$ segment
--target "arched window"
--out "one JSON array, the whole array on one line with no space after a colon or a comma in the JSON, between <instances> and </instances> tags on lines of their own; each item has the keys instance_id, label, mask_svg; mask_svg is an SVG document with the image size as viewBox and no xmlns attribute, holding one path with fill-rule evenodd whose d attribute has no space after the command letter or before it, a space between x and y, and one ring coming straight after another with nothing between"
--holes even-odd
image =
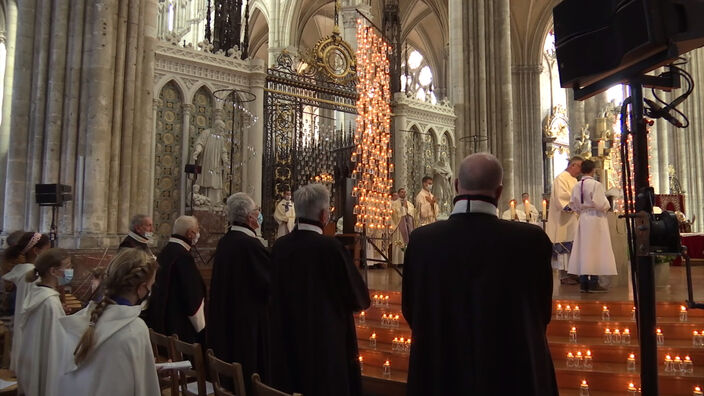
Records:
<instances>
[{"instance_id":1,"label":"arched window","mask_svg":"<svg viewBox=\"0 0 704 396\"><path fill-rule=\"evenodd\" d=\"M408 64L406 68L406 59L402 60L401 88L419 100L424 100L433 103L437 103L437 99L433 91L434 79L433 73L426 59L420 52L409 47L407 56Z\"/></svg>"}]
</instances>

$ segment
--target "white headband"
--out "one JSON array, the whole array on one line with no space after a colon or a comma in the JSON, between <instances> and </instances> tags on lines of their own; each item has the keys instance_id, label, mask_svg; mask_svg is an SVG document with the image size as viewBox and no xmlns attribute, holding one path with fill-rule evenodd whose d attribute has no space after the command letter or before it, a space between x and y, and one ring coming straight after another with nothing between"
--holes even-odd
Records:
<instances>
[{"instance_id":1,"label":"white headband","mask_svg":"<svg viewBox=\"0 0 704 396\"><path fill-rule=\"evenodd\" d=\"M26 253L38 243L42 236L42 234L38 233L34 233L32 237L28 243L21 252L22 255L26 254Z\"/></svg>"}]
</instances>

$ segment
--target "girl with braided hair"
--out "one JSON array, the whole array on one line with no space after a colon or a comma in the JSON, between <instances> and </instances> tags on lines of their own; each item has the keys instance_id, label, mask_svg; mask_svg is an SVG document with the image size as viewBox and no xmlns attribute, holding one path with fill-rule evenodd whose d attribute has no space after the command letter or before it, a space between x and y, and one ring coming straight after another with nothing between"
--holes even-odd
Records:
<instances>
[{"instance_id":1,"label":"girl with braided hair","mask_svg":"<svg viewBox=\"0 0 704 396\"><path fill-rule=\"evenodd\" d=\"M63 368L64 373L59 382L60 395L152 396L160 394L160 390L147 326L139 316L142 310L141 304L149 298L157 269L156 261L142 250L133 248L125 248L120 250L110 263L104 280L105 296L99 303L91 302L86 308L71 316L62 318L60 322L67 335L66 347L68 352L64 355Z\"/></svg>"},{"instance_id":2,"label":"girl with braided hair","mask_svg":"<svg viewBox=\"0 0 704 396\"><path fill-rule=\"evenodd\" d=\"M63 330L59 324L59 319L65 315L57 288L69 283L73 275L70 256L65 250L54 248L41 253L35 262L35 269L26 273L26 280L29 284L29 292L22 305L18 323L22 336L20 342L16 365L16 373L19 388L28 396L49 396L58 395L56 386L60 371L59 364L63 349L64 339Z\"/></svg>"},{"instance_id":3,"label":"girl with braided hair","mask_svg":"<svg viewBox=\"0 0 704 396\"><path fill-rule=\"evenodd\" d=\"M26 274L35 269L34 263L38 256L50 247L50 241L48 235L32 232L21 232L18 238L11 243L11 238L7 237L10 245L5 251L4 263L9 271L2 276L2 279L13 284L15 288L14 303L13 340L11 350L10 370L16 371L16 362L21 342L21 331L18 325L20 321L20 311L23 303L30 290L30 284L26 280ZM10 236L16 236L15 232Z\"/></svg>"}]
</instances>

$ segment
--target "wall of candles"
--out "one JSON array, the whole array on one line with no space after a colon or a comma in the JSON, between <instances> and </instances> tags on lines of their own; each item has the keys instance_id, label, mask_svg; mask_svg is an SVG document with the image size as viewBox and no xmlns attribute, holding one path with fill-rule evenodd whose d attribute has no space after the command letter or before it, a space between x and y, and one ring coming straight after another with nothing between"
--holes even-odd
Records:
<instances>
[{"instance_id":1,"label":"wall of candles","mask_svg":"<svg viewBox=\"0 0 704 396\"><path fill-rule=\"evenodd\" d=\"M356 217L355 232L365 231L372 233L379 231L387 232L391 227L391 191L393 184L392 173L393 173L390 120L391 112L390 103L391 99L388 55L391 47L377 34L373 27L368 26L361 18L357 23L357 89L359 96L357 103L358 112L354 142L356 147L350 158L355 165L352 175L355 182L352 194L358 200L353 210Z\"/></svg>"}]
</instances>

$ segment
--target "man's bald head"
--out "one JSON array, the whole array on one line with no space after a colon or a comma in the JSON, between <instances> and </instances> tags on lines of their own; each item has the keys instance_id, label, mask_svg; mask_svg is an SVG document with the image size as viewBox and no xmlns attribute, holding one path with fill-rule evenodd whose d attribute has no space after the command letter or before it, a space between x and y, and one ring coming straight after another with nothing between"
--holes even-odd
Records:
<instances>
[{"instance_id":1,"label":"man's bald head","mask_svg":"<svg viewBox=\"0 0 704 396\"><path fill-rule=\"evenodd\" d=\"M498 199L502 188L503 170L501 165L497 158L491 154L487 153L477 153L468 156L460 163L456 188L459 194L475 194L492 196Z\"/></svg>"}]
</instances>

